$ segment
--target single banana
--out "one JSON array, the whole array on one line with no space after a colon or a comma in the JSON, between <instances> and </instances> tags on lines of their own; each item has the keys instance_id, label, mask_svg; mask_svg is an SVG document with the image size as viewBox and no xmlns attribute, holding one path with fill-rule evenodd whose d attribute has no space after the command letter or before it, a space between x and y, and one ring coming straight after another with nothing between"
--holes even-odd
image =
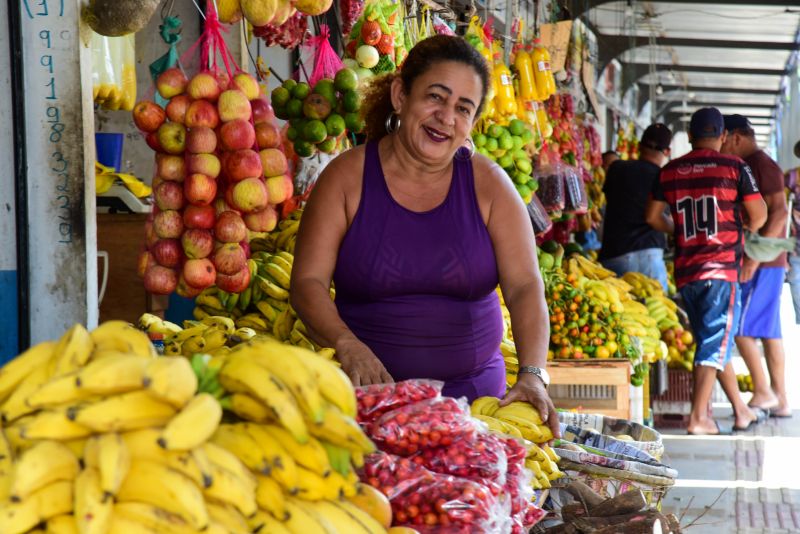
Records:
<instances>
[{"instance_id":1,"label":"single banana","mask_svg":"<svg viewBox=\"0 0 800 534\"><path fill-rule=\"evenodd\" d=\"M285 269L290 272L293 266L294 256L290 253L286 251L277 251L272 257L279 257L286 261L289 265L289 269Z\"/></svg>"},{"instance_id":2,"label":"single banana","mask_svg":"<svg viewBox=\"0 0 800 534\"><path fill-rule=\"evenodd\" d=\"M207 393L199 393L184 408L169 421L158 439L158 444L163 448L170 450L186 450L195 448L207 440L215 431L222 417L222 409L217 399Z\"/></svg>"},{"instance_id":3,"label":"single banana","mask_svg":"<svg viewBox=\"0 0 800 534\"><path fill-rule=\"evenodd\" d=\"M109 350L132 354L145 358L153 358L157 356L155 349L147 335L132 325L126 322L117 320L104 322L90 333L91 338L94 343L96 351L102 351Z\"/></svg>"},{"instance_id":4,"label":"single banana","mask_svg":"<svg viewBox=\"0 0 800 534\"><path fill-rule=\"evenodd\" d=\"M232 426L238 432L244 432L251 436L271 465L270 474L285 490L290 493L294 492L297 486L297 466L295 461L286 449L269 433L264 429L263 425L251 423L238 423Z\"/></svg>"},{"instance_id":5,"label":"single banana","mask_svg":"<svg viewBox=\"0 0 800 534\"><path fill-rule=\"evenodd\" d=\"M79 532L74 514L63 514L50 518L46 524L46 534L79 534Z\"/></svg>"},{"instance_id":6,"label":"single banana","mask_svg":"<svg viewBox=\"0 0 800 534\"><path fill-rule=\"evenodd\" d=\"M179 409L189 402L197 391L198 381L189 361L182 357L160 357L148 363L142 383L152 395Z\"/></svg>"},{"instance_id":7,"label":"single banana","mask_svg":"<svg viewBox=\"0 0 800 534\"><path fill-rule=\"evenodd\" d=\"M198 322L197 324L194 324L169 337L165 338L165 343L171 341L178 341L182 343L191 337L198 335L202 335L205 330L209 328L209 325Z\"/></svg>"},{"instance_id":8,"label":"single banana","mask_svg":"<svg viewBox=\"0 0 800 534\"><path fill-rule=\"evenodd\" d=\"M491 415L497 418L501 418L507 414L517 414L518 416L530 421L533 425L542 425L543 422L539 413L529 402L515 401L501 408L499 408Z\"/></svg>"},{"instance_id":9,"label":"single banana","mask_svg":"<svg viewBox=\"0 0 800 534\"><path fill-rule=\"evenodd\" d=\"M76 324L60 338L54 351L55 359L52 363L53 365L53 375L59 376L70 372L79 369L84 366L89 359L94 348L94 343L90 334L81 324Z\"/></svg>"},{"instance_id":10,"label":"single banana","mask_svg":"<svg viewBox=\"0 0 800 534\"><path fill-rule=\"evenodd\" d=\"M18 387L23 380L34 371L43 367L48 367L47 363L50 361L54 354L54 350L56 346L56 342L52 341L46 341L33 346L18 356L14 358L0 368L0 401L5 401Z\"/></svg>"},{"instance_id":11,"label":"single banana","mask_svg":"<svg viewBox=\"0 0 800 534\"><path fill-rule=\"evenodd\" d=\"M37 413L30 419L20 426L20 434L22 438L32 440L40 440L44 439L53 440L64 441L82 438L89 436L93 432L87 427L77 423L69 419L67 415L67 408L62 408L58 409L44 410Z\"/></svg>"},{"instance_id":12,"label":"single banana","mask_svg":"<svg viewBox=\"0 0 800 534\"><path fill-rule=\"evenodd\" d=\"M258 423L265 423L274 422L276 418L271 410L261 402L250 395L243 393L234 393L227 398L227 408L239 417L247 421Z\"/></svg>"},{"instance_id":13,"label":"single banana","mask_svg":"<svg viewBox=\"0 0 800 534\"><path fill-rule=\"evenodd\" d=\"M346 474L350 471L351 453L348 449L325 441L318 441L326 452L326 455L333 471L343 474Z\"/></svg>"},{"instance_id":14,"label":"single banana","mask_svg":"<svg viewBox=\"0 0 800 534\"><path fill-rule=\"evenodd\" d=\"M49 369L47 365L40 365L23 379L15 390L6 400L0 409L3 421L7 424L36 410L28 404L27 400L33 392L39 389L40 386L47 382L50 375Z\"/></svg>"},{"instance_id":15,"label":"single banana","mask_svg":"<svg viewBox=\"0 0 800 534\"><path fill-rule=\"evenodd\" d=\"M87 441L84 461L85 465L95 465L99 471L101 489L108 495L115 497L130 468L131 460L130 451L119 433L105 433L94 437ZM87 451L92 451L96 455L96 459L89 460Z\"/></svg>"},{"instance_id":16,"label":"single banana","mask_svg":"<svg viewBox=\"0 0 800 534\"><path fill-rule=\"evenodd\" d=\"M268 513L261 510L259 510L254 516L248 519L248 523L252 531L267 534L292 534L292 532L280 521Z\"/></svg>"},{"instance_id":17,"label":"single banana","mask_svg":"<svg viewBox=\"0 0 800 534\"><path fill-rule=\"evenodd\" d=\"M206 353L209 353L226 345L230 338L230 334L217 328L209 328L203 335L203 339ZM232 328L235 329L232 322Z\"/></svg>"},{"instance_id":18,"label":"single banana","mask_svg":"<svg viewBox=\"0 0 800 534\"><path fill-rule=\"evenodd\" d=\"M296 486L297 490L296 495L300 498L307 501L328 500L336 500L339 496L338 488L326 483L326 479L315 473L302 467L297 466ZM329 475L328 479L332 478Z\"/></svg>"},{"instance_id":19,"label":"single banana","mask_svg":"<svg viewBox=\"0 0 800 534\"><path fill-rule=\"evenodd\" d=\"M347 449L368 453L375 450L375 446L355 421L351 418L344 416L334 405L329 405L325 410L325 416L321 424L309 426L309 431L316 437Z\"/></svg>"},{"instance_id":20,"label":"single banana","mask_svg":"<svg viewBox=\"0 0 800 534\"><path fill-rule=\"evenodd\" d=\"M308 442L304 444L297 443L290 433L280 426L274 425L264 425L262 428L274 438L292 457L297 465L308 469L322 477L328 476L331 471L331 467L326 450L315 437L310 437Z\"/></svg>"},{"instance_id":21,"label":"single banana","mask_svg":"<svg viewBox=\"0 0 800 534\"><path fill-rule=\"evenodd\" d=\"M132 501L130 502L120 502L115 505L113 511L114 517L119 518L138 523L160 534L194 534L196 532L185 519L178 514L173 513L155 505L139 502Z\"/></svg>"},{"instance_id":22,"label":"single banana","mask_svg":"<svg viewBox=\"0 0 800 534\"><path fill-rule=\"evenodd\" d=\"M265 301L259 301L254 303L256 307L264 318L272 324L277 318L279 311L267 302Z\"/></svg>"},{"instance_id":23,"label":"single banana","mask_svg":"<svg viewBox=\"0 0 800 534\"><path fill-rule=\"evenodd\" d=\"M239 511L235 509L232 505L212 502L207 502L206 505L210 519L223 526L228 534L249 534L251 531L246 520Z\"/></svg>"},{"instance_id":24,"label":"single banana","mask_svg":"<svg viewBox=\"0 0 800 534\"><path fill-rule=\"evenodd\" d=\"M286 301L289 299L289 293L287 289L283 288L281 284L271 278L266 276L258 275L256 278L256 282L261 290L267 295L277 300Z\"/></svg>"},{"instance_id":25,"label":"single banana","mask_svg":"<svg viewBox=\"0 0 800 534\"><path fill-rule=\"evenodd\" d=\"M205 443L200 447L205 454L211 464L230 472L235 476L250 485L256 485L256 480L255 476L241 460L236 455L224 448L210 441Z\"/></svg>"},{"instance_id":26,"label":"single banana","mask_svg":"<svg viewBox=\"0 0 800 534\"><path fill-rule=\"evenodd\" d=\"M87 534L105 534L109 528L113 509L113 499L107 499L102 487L100 474L98 470L90 467L83 470L76 477L74 483L74 514L79 532Z\"/></svg>"},{"instance_id":27,"label":"single banana","mask_svg":"<svg viewBox=\"0 0 800 534\"><path fill-rule=\"evenodd\" d=\"M352 516L362 524L367 527L370 532L375 533L383 533L387 529L373 517L369 514L348 500L345 499L336 501L332 504L342 509Z\"/></svg>"},{"instance_id":28,"label":"single banana","mask_svg":"<svg viewBox=\"0 0 800 534\"><path fill-rule=\"evenodd\" d=\"M75 371L49 380L45 382L37 389L29 395L26 401L27 405L33 408L46 408L56 406L66 402L72 402L84 399L92 396L92 392L79 390L76 384L76 377L79 371Z\"/></svg>"},{"instance_id":29,"label":"single banana","mask_svg":"<svg viewBox=\"0 0 800 534\"><path fill-rule=\"evenodd\" d=\"M256 331L254 329L246 327L241 327L236 329L231 337L237 339L241 342L248 341L257 335Z\"/></svg>"},{"instance_id":30,"label":"single banana","mask_svg":"<svg viewBox=\"0 0 800 534\"><path fill-rule=\"evenodd\" d=\"M161 334L166 336L178 333L183 329L180 326L165 320L153 314L145 313L138 319L137 324L138 328L149 333Z\"/></svg>"},{"instance_id":31,"label":"single banana","mask_svg":"<svg viewBox=\"0 0 800 534\"><path fill-rule=\"evenodd\" d=\"M332 523L337 532L345 532L355 534L373 534L374 531L369 528L358 519L343 508L327 500L320 500L309 505L314 508L322 515Z\"/></svg>"},{"instance_id":32,"label":"single banana","mask_svg":"<svg viewBox=\"0 0 800 534\"><path fill-rule=\"evenodd\" d=\"M275 338L282 342L290 339L290 337L293 325L293 317L290 310L288 308L279 313L273 325L272 333Z\"/></svg>"},{"instance_id":33,"label":"single banana","mask_svg":"<svg viewBox=\"0 0 800 534\"><path fill-rule=\"evenodd\" d=\"M184 340L181 345L182 354L185 356L189 356L205 352L206 348L206 340L202 334L197 334Z\"/></svg>"},{"instance_id":34,"label":"single banana","mask_svg":"<svg viewBox=\"0 0 800 534\"><path fill-rule=\"evenodd\" d=\"M233 506L239 512L246 517L252 516L257 511L258 507L256 503L256 485L250 479L241 479L237 477L231 472L224 469L212 463L211 467L213 482L211 485L203 490L205 497Z\"/></svg>"},{"instance_id":35,"label":"single banana","mask_svg":"<svg viewBox=\"0 0 800 534\"><path fill-rule=\"evenodd\" d=\"M356 417L357 407L355 393L351 382L345 373L323 357L308 353L307 358L303 360L304 365L310 369L316 377L318 387L325 400L334 405L345 415L349 417Z\"/></svg>"},{"instance_id":36,"label":"single banana","mask_svg":"<svg viewBox=\"0 0 800 534\"><path fill-rule=\"evenodd\" d=\"M200 530L205 529L209 523L208 513L200 490L193 481L178 472L160 463L137 459L132 462L129 472L118 492L117 497L117 502L136 501L146 503L161 507L184 518L193 528Z\"/></svg>"},{"instance_id":37,"label":"single banana","mask_svg":"<svg viewBox=\"0 0 800 534\"><path fill-rule=\"evenodd\" d=\"M136 520L124 516L113 514L111 520L108 531L108 534L161 534L162 531L148 526Z\"/></svg>"},{"instance_id":38,"label":"single banana","mask_svg":"<svg viewBox=\"0 0 800 534\"><path fill-rule=\"evenodd\" d=\"M142 384L148 363L156 361L155 359L149 360L143 358L132 353L123 353L119 352L97 360L93 361L78 372L75 378L75 383L78 389L88 392L108 395L127 392L142 388Z\"/></svg>"},{"instance_id":39,"label":"single banana","mask_svg":"<svg viewBox=\"0 0 800 534\"><path fill-rule=\"evenodd\" d=\"M233 425L227 424L221 424L209 440L214 444L228 451L234 455L251 470L257 473L269 474L271 470L271 463L264 455L260 447L250 435L238 432L233 429Z\"/></svg>"},{"instance_id":40,"label":"single banana","mask_svg":"<svg viewBox=\"0 0 800 534\"><path fill-rule=\"evenodd\" d=\"M325 515L312 506L310 502L294 497L287 497L286 504L290 514L290 518L285 524L290 527L291 532L317 532L321 534L336 534L338 531ZM296 520L300 520L304 530L296 530Z\"/></svg>"},{"instance_id":41,"label":"single banana","mask_svg":"<svg viewBox=\"0 0 800 534\"><path fill-rule=\"evenodd\" d=\"M245 393L252 395L271 408L282 425L287 428L298 442L305 443L308 439L308 430L303 420L302 414L293 397L284 384L265 368L252 361L241 358L228 360L220 371L219 378L220 382L225 389L232 392Z\"/></svg>"},{"instance_id":42,"label":"single banana","mask_svg":"<svg viewBox=\"0 0 800 534\"><path fill-rule=\"evenodd\" d=\"M4 502L10 495L13 478L13 474L14 466L13 462L14 458L14 453L6 436L6 431L0 428L0 502Z\"/></svg>"},{"instance_id":43,"label":"single banana","mask_svg":"<svg viewBox=\"0 0 800 534\"><path fill-rule=\"evenodd\" d=\"M163 464L180 473L191 480L200 488L209 486L213 483L213 479L210 467L198 461L199 457L192 451L167 451L156 444L161 431L157 428L146 428L134 431L122 433L121 436L131 454L132 460L147 460Z\"/></svg>"},{"instance_id":44,"label":"single banana","mask_svg":"<svg viewBox=\"0 0 800 534\"><path fill-rule=\"evenodd\" d=\"M7 501L0 506L0 532L7 534L22 534L27 532L41 522L38 509L38 503L36 499L27 499L21 502L13 502Z\"/></svg>"},{"instance_id":45,"label":"single banana","mask_svg":"<svg viewBox=\"0 0 800 534\"><path fill-rule=\"evenodd\" d=\"M164 347L164 356L178 356L182 355L182 343L178 341L168 341L170 342L165 342Z\"/></svg>"},{"instance_id":46,"label":"single banana","mask_svg":"<svg viewBox=\"0 0 800 534\"><path fill-rule=\"evenodd\" d=\"M79 465L78 460L71 450L59 442L47 440L39 442L23 453L16 464L13 482L10 489L12 498L18 500L22 500L38 490L55 482L62 481L72 482L79 471Z\"/></svg>"},{"instance_id":47,"label":"single banana","mask_svg":"<svg viewBox=\"0 0 800 534\"><path fill-rule=\"evenodd\" d=\"M231 318L223 316L211 316L201 320L201 323L205 324L215 329L220 330L228 334L228 335L233 334L236 328L234 322Z\"/></svg>"},{"instance_id":48,"label":"single banana","mask_svg":"<svg viewBox=\"0 0 800 534\"><path fill-rule=\"evenodd\" d=\"M109 397L94 403L72 407L67 411L69 418L97 432L109 432L133 430L150 426L160 426L166 424L175 414L174 407L157 399L145 390L141 390Z\"/></svg>"},{"instance_id":49,"label":"single banana","mask_svg":"<svg viewBox=\"0 0 800 534\"><path fill-rule=\"evenodd\" d=\"M322 419L324 408L324 402L318 388L314 373L304 363L309 356L304 350L275 342L263 341L234 351L233 356L252 360L265 368L276 377L290 390L299 406L303 411L308 419L315 423L319 423Z\"/></svg>"},{"instance_id":50,"label":"single banana","mask_svg":"<svg viewBox=\"0 0 800 534\"><path fill-rule=\"evenodd\" d=\"M258 507L269 512L273 516L282 522L288 519L288 511L285 504L285 497L281 487L273 478L263 475L257 475L257 484L255 496Z\"/></svg>"},{"instance_id":51,"label":"single banana","mask_svg":"<svg viewBox=\"0 0 800 534\"><path fill-rule=\"evenodd\" d=\"M471 412L472 416L479 415L493 416L499 407L499 398L488 396L484 396L474 400L471 406Z\"/></svg>"},{"instance_id":52,"label":"single banana","mask_svg":"<svg viewBox=\"0 0 800 534\"><path fill-rule=\"evenodd\" d=\"M274 254L268 258L267 263L276 265L281 271L291 276L292 264L285 258L277 254Z\"/></svg>"}]
</instances>

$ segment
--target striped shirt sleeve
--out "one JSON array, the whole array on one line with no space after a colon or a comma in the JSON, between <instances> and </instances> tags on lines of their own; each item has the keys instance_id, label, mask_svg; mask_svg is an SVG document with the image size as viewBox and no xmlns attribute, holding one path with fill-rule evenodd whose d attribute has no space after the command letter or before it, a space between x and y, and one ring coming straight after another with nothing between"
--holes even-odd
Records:
<instances>
[{"instance_id":1,"label":"striped shirt sleeve","mask_svg":"<svg viewBox=\"0 0 800 534\"><path fill-rule=\"evenodd\" d=\"M762 198L754 176L750 167L746 163L742 162L739 165L739 174L738 187L739 197L744 201L749 201Z\"/></svg>"}]
</instances>

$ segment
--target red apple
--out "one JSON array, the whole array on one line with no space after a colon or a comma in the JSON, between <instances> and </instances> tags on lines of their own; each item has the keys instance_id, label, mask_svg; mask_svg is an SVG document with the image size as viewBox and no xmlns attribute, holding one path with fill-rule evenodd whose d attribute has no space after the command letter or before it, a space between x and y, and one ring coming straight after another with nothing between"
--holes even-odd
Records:
<instances>
[{"instance_id":1,"label":"red apple","mask_svg":"<svg viewBox=\"0 0 800 534\"><path fill-rule=\"evenodd\" d=\"M258 98L260 94L260 88L256 79L248 73L241 72L233 76L232 86L243 92L250 101Z\"/></svg>"},{"instance_id":2,"label":"red apple","mask_svg":"<svg viewBox=\"0 0 800 534\"><path fill-rule=\"evenodd\" d=\"M246 239L247 235L247 228L242 218L238 213L231 211L225 211L217 216L217 221L215 225L214 232L215 238L219 241L229 243L237 243Z\"/></svg>"},{"instance_id":3,"label":"red apple","mask_svg":"<svg viewBox=\"0 0 800 534\"><path fill-rule=\"evenodd\" d=\"M184 124L186 112L191 102L191 98L187 95L184 94L173 97L166 106L166 114L170 121Z\"/></svg>"},{"instance_id":4,"label":"red apple","mask_svg":"<svg viewBox=\"0 0 800 534\"><path fill-rule=\"evenodd\" d=\"M177 283L177 273L172 269L158 265L149 268L145 274L144 279L144 286L147 292L157 295L168 295L176 289Z\"/></svg>"},{"instance_id":5,"label":"red apple","mask_svg":"<svg viewBox=\"0 0 800 534\"><path fill-rule=\"evenodd\" d=\"M187 258L192 259L199 259L208 257L213 250L214 244L214 239L209 230L197 229L189 229L184 231L181 240L183 250Z\"/></svg>"},{"instance_id":6,"label":"red apple","mask_svg":"<svg viewBox=\"0 0 800 534\"><path fill-rule=\"evenodd\" d=\"M258 233L269 232L275 229L278 221L278 213L272 205L269 205L262 209L251 213L244 214L243 219L249 231Z\"/></svg>"},{"instance_id":7,"label":"red apple","mask_svg":"<svg viewBox=\"0 0 800 534\"><path fill-rule=\"evenodd\" d=\"M256 124L255 129L256 140L259 148L262 149L278 148L281 143L281 136L279 128L271 122L264 122Z\"/></svg>"},{"instance_id":8,"label":"red apple","mask_svg":"<svg viewBox=\"0 0 800 534\"><path fill-rule=\"evenodd\" d=\"M139 255L137 263L137 275L141 278L143 278L148 269L153 266L158 264L151 253L147 249Z\"/></svg>"},{"instance_id":9,"label":"red apple","mask_svg":"<svg viewBox=\"0 0 800 534\"><path fill-rule=\"evenodd\" d=\"M186 111L185 118L185 123L188 128L207 127L212 129L217 127L219 123L219 115L215 106L207 100L196 100L191 103Z\"/></svg>"},{"instance_id":10,"label":"red apple","mask_svg":"<svg viewBox=\"0 0 800 534\"><path fill-rule=\"evenodd\" d=\"M291 198L294 192L294 186L292 178L286 174L282 176L276 176L268 178L264 181L268 191L269 201L270 204L275 205L282 203Z\"/></svg>"},{"instance_id":11,"label":"red apple","mask_svg":"<svg viewBox=\"0 0 800 534\"><path fill-rule=\"evenodd\" d=\"M189 229L202 229L209 230L213 229L216 219L214 207L210 205L202 206L189 205L184 209L183 216L183 225Z\"/></svg>"},{"instance_id":12,"label":"red apple","mask_svg":"<svg viewBox=\"0 0 800 534\"><path fill-rule=\"evenodd\" d=\"M207 175L212 178L216 178L219 174L221 169L221 163L215 154L189 154L186 159L187 165L187 173L192 174L198 173Z\"/></svg>"},{"instance_id":13,"label":"red apple","mask_svg":"<svg viewBox=\"0 0 800 534\"><path fill-rule=\"evenodd\" d=\"M166 114L164 110L152 101L145 100L137 103L134 107L132 112L134 123L141 131L150 133L157 131L159 127L163 124L166 119Z\"/></svg>"},{"instance_id":14,"label":"red apple","mask_svg":"<svg viewBox=\"0 0 800 534\"><path fill-rule=\"evenodd\" d=\"M168 69L159 75L156 81L157 90L163 99L170 99L181 94L186 90L187 84L187 79L183 72L177 67Z\"/></svg>"},{"instance_id":15,"label":"red apple","mask_svg":"<svg viewBox=\"0 0 800 534\"><path fill-rule=\"evenodd\" d=\"M269 102L263 96L250 101L251 105L254 123L259 124L273 121L275 117L273 109Z\"/></svg>"},{"instance_id":16,"label":"red apple","mask_svg":"<svg viewBox=\"0 0 800 534\"><path fill-rule=\"evenodd\" d=\"M241 91L237 89L230 89L225 91L219 96L219 100L217 104L220 118L223 122L228 122L237 119L249 120L252 114L252 110L250 102L246 95Z\"/></svg>"},{"instance_id":17,"label":"red apple","mask_svg":"<svg viewBox=\"0 0 800 534\"><path fill-rule=\"evenodd\" d=\"M194 287L187 282L182 271L179 276L177 285L175 291L176 294L184 298L192 299L196 297L202 293L206 286L202 287ZM213 277L211 283L213 283ZM185 264L184 267L185 270Z\"/></svg>"},{"instance_id":18,"label":"red apple","mask_svg":"<svg viewBox=\"0 0 800 534\"><path fill-rule=\"evenodd\" d=\"M216 150L217 144L217 136L214 130L208 127L195 127L189 129L187 133L186 148L188 152L196 154L199 153L212 153Z\"/></svg>"},{"instance_id":19,"label":"red apple","mask_svg":"<svg viewBox=\"0 0 800 534\"><path fill-rule=\"evenodd\" d=\"M186 175L186 167L183 156L164 154L161 153L156 155L156 171L158 176L164 180L171 181L182 182Z\"/></svg>"},{"instance_id":20,"label":"red apple","mask_svg":"<svg viewBox=\"0 0 800 534\"><path fill-rule=\"evenodd\" d=\"M154 199L159 209L164 210L179 210L183 208L185 201L183 193L183 188L179 183L171 181L165 181L154 188Z\"/></svg>"},{"instance_id":21,"label":"red apple","mask_svg":"<svg viewBox=\"0 0 800 534\"><path fill-rule=\"evenodd\" d=\"M232 195L234 207L245 213L249 213L263 209L268 205L268 193L264 181L260 178L251 177L236 183L233 189Z\"/></svg>"},{"instance_id":22,"label":"red apple","mask_svg":"<svg viewBox=\"0 0 800 534\"><path fill-rule=\"evenodd\" d=\"M176 239L161 239L149 250L158 264L165 267L173 268L179 265L183 258L183 252L180 242Z\"/></svg>"},{"instance_id":23,"label":"red apple","mask_svg":"<svg viewBox=\"0 0 800 534\"><path fill-rule=\"evenodd\" d=\"M184 195L186 199L190 204L198 206L208 206L214 199L217 192L217 186L216 181L212 178L203 174L190 174L186 179L184 183Z\"/></svg>"},{"instance_id":24,"label":"red apple","mask_svg":"<svg viewBox=\"0 0 800 534\"><path fill-rule=\"evenodd\" d=\"M256 140L256 134L253 126L249 121L242 119L235 119L222 125L220 129L220 141L223 149L230 151L252 148Z\"/></svg>"},{"instance_id":25,"label":"red apple","mask_svg":"<svg viewBox=\"0 0 800 534\"><path fill-rule=\"evenodd\" d=\"M180 237L183 231L183 221L180 212L173 210L162 211L155 215L153 224L156 235L161 239L175 239Z\"/></svg>"},{"instance_id":26,"label":"red apple","mask_svg":"<svg viewBox=\"0 0 800 534\"><path fill-rule=\"evenodd\" d=\"M225 159L225 171L227 179L233 182L237 182L249 177L260 177L263 173L261 160L259 154L251 149L244 149L228 153Z\"/></svg>"},{"instance_id":27,"label":"red apple","mask_svg":"<svg viewBox=\"0 0 800 534\"><path fill-rule=\"evenodd\" d=\"M145 222L145 246L149 249L157 242L159 238L156 234L154 224L154 220L149 220ZM156 206L153 211L157 210ZM157 214L153 213L153 217Z\"/></svg>"},{"instance_id":28,"label":"red apple","mask_svg":"<svg viewBox=\"0 0 800 534\"><path fill-rule=\"evenodd\" d=\"M181 123L165 122L158 128L157 133L159 143L165 152L172 154L179 154L183 153L185 149L186 133L186 128Z\"/></svg>"},{"instance_id":29,"label":"red apple","mask_svg":"<svg viewBox=\"0 0 800 534\"><path fill-rule=\"evenodd\" d=\"M211 101L216 101L220 94L220 88L216 77L211 72L202 72L195 75L189 82L186 90L193 100L205 99Z\"/></svg>"},{"instance_id":30,"label":"red apple","mask_svg":"<svg viewBox=\"0 0 800 534\"><path fill-rule=\"evenodd\" d=\"M193 287L200 288L204 288L210 286L215 282L216 274L216 270L212 262L206 258L200 259L190 259L185 262L182 273L186 283Z\"/></svg>"},{"instance_id":31,"label":"red apple","mask_svg":"<svg viewBox=\"0 0 800 534\"><path fill-rule=\"evenodd\" d=\"M275 148L268 148L260 151L259 154L262 166L262 170L265 177L282 176L288 171L288 162L283 152Z\"/></svg>"},{"instance_id":32,"label":"red apple","mask_svg":"<svg viewBox=\"0 0 800 534\"><path fill-rule=\"evenodd\" d=\"M227 243L215 250L213 257L213 262L218 273L232 275L247 267L247 257L243 249L236 243Z\"/></svg>"},{"instance_id":33,"label":"red apple","mask_svg":"<svg viewBox=\"0 0 800 534\"><path fill-rule=\"evenodd\" d=\"M225 198L217 198L214 202L216 212L216 216L219 217L223 212L230 211L240 216L240 213L236 210L230 206ZM232 187L225 190L226 194L229 189L232 191Z\"/></svg>"},{"instance_id":34,"label":"red apple","mask_svg":"<svg viewBox=\"0 0 800 534\"><path fill-rule=\"evenodd\" d=\"M217 273L215 282L218 287L224 291L234 293L240 293L249 287L250 280L250 272L246 267L232 275L226 275L221 273Z\"/></svg>"},{"instance_id":35,"label":"red apple","mask_svg":"<svg viewBox=\"0 0 800 534\"><path fill-rule=\"evenodd\" d=\"M157 136L157 132L152 132L145 135L145 139L146 143L153 151L158 152L165 152L159 141Z\"/></svg>"}]
</instances>

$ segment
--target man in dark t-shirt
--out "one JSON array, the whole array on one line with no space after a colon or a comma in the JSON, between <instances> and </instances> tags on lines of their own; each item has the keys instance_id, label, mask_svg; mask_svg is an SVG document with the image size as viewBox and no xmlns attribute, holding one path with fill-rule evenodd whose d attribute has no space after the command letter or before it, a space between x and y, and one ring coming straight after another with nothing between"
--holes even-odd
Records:
<instances>
[{"instance_id":1,"label":"man in dark t-shirt","mask_svg":"<svg viewBox=\"0 0 800 534\"><path fill-rule=\"evenodd\" d=\"M617 161L610 165L603 189L607 202L604 220L602 248L599 257L603 265L620 276L631 271L640 272L659 281L666 292L667 288L667 275L663 258L663 251L666 245L664 234L653 229L645 220L645 209L648 198L658 178L661 167L669 160L672 132L663 124L657 123L649 126L642 135L640 142L640 159L631 161Z\"/></svg>"},{"instance_id":2,"label":"man in dark t-shirt","mask_svg":"<svg viewBox=\"0 0 800 534\"><path fill-rule=\"evenodd\" d=\"M780 320L780 298L785 278L786 252L781 252L774 259L760 263L755 259L744 255L739 279L742 291L742 313L736 340L737 347L752 376L754 391L750 406L770 410L773 417L791 417L785 389L785 361ZM752 169L759 190L767 206L767 221L758 233L766 237L785 237L788 213L784 188L783 172L777 164L758 147L752 126L746 117L737 114L724 116L727 137L721 152L741 157ZM768 383L761 364L761 353L757 344L757 339L761 340L770 378Z\"/></svg>"},{"instance_id":3,"label":"man in dark t-shirt","mask_svg":"<svg viewBox=\"0 0 800 534\"><path fill-rule=\"evenodd\" d=\"M690 121L689 136L694 150L664 166L646 209L646 221L659 231L673 232L675 242L675 276L697 343L694 361L692 407L687 430L691 434L720 434L728 431L708 416L708 407L715 379L719 379L720 383L733 406L736 430L744 430L761 417L748 407L741 398L735 374L730 363L730 351L741 308L738 274L743 250L743 220L740 211L745 210L749 230L757 231L766 221L766 209L750 169L740 158L718 153L726 137L722 114L715 108L702 108L694 113ZM668 205L671 217L663 212Z\"/></svg>"}]
</instances>

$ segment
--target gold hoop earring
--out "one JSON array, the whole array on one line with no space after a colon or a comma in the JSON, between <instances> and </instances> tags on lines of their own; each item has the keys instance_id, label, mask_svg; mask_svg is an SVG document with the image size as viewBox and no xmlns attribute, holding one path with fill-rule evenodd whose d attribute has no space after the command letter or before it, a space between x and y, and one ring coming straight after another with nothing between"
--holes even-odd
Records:
<instances>
[{"instance_id":1,"label":"gold hoop earring","mask_svg":"<svg viewBox=\"0 0 800 534\"><path fill-rule=\"evenodd\" d=\"M462 146L458 148L454 157L459 160L466 161L471 160L474 155L476 151L476 147L471 137L468 137L465 142L469 144L469 148ZM465 155L463 149L469 150Z\"/></svg>"},{"instance_id":2,"label":"gold hoop earring","mask_svg":"<svg viewBox=\"0 0 800 534\"><path fill-rule=\"evenodd\" d=\"M387 117L385 123L385 128L387 133L392 134L398 131L401 125L401 121L399 115L393 110Z\"/></svg>"}]
</instances>

